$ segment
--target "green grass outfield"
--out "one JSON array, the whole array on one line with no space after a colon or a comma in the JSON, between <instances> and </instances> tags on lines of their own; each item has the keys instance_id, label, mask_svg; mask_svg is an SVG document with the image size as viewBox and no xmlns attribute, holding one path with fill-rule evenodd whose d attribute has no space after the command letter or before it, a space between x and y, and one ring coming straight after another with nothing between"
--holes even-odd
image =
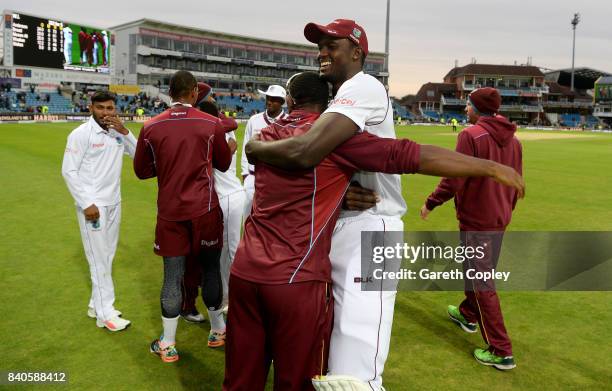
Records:
<instances>
[{"instance_id":1,"label":"green grass outfield","mask_svg":"<svg viewBox=\"0 0 612 391\"><path fill-rule=\"evenodd\" d=\"M184 389L219 390L224 374L224 351L207 349L208 324L197 326L180 322L178 336L181 359L177 364L165 364L148 352L149 342L160 334L159 294L162 276L162 263L152 252L155 215L156 181L140 181L133 175L131 161L126 159L123 178L123 220L114 270L117 306L133 324L127 331L115 334L100 329L85 315L90 292L88 267L84 255L72 201L60 173L66 137L76 123L0 125L0 310L0 332L3 349L0 370L39 371L67 371L70 389L79 390L165 390ZM384 375L386 390L431 389L463 390L468 389L602 389L610 387L610 336L612 292L501 292L507 327L512 338L518 367L507 374L479 365L471 358L472 349L484 345L479 334L464 335L445 315L446 305L460 302L460 292L400 292L397 301L391 351ZM612 135L559 132L524 132L528 138L523 142L527 198L518 203L511 230L612 230ZM427 223L418 219L418 210L438 179L421 176L404 176L403 187L409 210L404 219L408 230L454 230L457 226L451 202L436 210ZM448 127L398 127L399 136L452 148L456 139ZM129 124L135 132L140 128L138 124Z\"/></svg>"}]
</instances>

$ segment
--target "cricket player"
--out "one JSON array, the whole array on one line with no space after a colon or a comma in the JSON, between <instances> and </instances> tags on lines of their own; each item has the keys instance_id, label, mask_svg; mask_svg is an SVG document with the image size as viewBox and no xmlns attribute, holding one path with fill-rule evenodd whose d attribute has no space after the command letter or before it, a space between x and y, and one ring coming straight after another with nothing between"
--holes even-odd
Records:
<instances>
[{"instance_id":1,"label":"cricket player","mask_svg":"<svg viewBox=\"0 0 612 391\"><path fill-rule=\"evenodd\" d=\"M236 121L220 113L211 95L213 90L207 83L198 82L198 97L196 106L202 111L219 118L226 134L226 140L232 154L232 161L229 169L225 172L214 169L215 188L223 214L223 246L220 259L223 288L223 303L227 305L227 298L229 274L229 270L234 258L240 238L245 197L244 190L236 174L236 159L235 152L237 148L236 138L233 131L239 126ZM184 282L185 293L182 316L185 320L196 323L204 322L204 317L198 312L195 306L195 298L197 297L199 278L192 278L199 275L199 269L188 260L188 265ZM215 311L208 309L208 314L211 325L208 341L208 346L212 348L220 347L225 344L225 335L226 327L222 309Z\"/></svg>"},{"instance_id":2,"label":"cricket player","mask_svg":"<svg viewBox=\"0 0 612 391\"><path fill-rule=\"evenodd\" d=\"M286 114L281 107L285 104L286 92L282 86L278 85L270 85L266 91L258 90L258 92L266 97L266 111L253 115L248 121L245 130L243 145L244 145L264 128L281 119L285 118ZM246 196L243 215L245 219L250 214L253 199L254 187L254 169L253 165L249 164L243 148L241 159L241 166L243 182Z\"/></svg>"},{"instance_id":3,"label":"cricket player","mask_svg":"<svg viewBox=\"0 0 612 391\"><path fill-rule=\"evenodd\" d=\"M64 48L63 48L65 63L66 65L70 65L72 62L72 54L73 34L72 30L69 26L65 26L62 31L63 33L63 39L64 39L63 43Z\"/></svg>"},{"instance_id":4,"label":"cricket player","mask_svg":"<svg viewBox=\"0 0 612 391\"><path fill-rule=\"evenodd\" d=\"M382 291L362 291L360 283L355 282L355 277L361 277L361 231L403 231L403 223L401 219L407 208L401 194L400 176L367 172L360 172L352 178L366 188L374 190L382 200L366 211L342 211L333 234L330 257L331 261L334 299L334 326L330 342L329 373L334 376L352 376L363 386L376 390L382 389L382 374L388 353L396 292ZM279 167L301 169L313 167L339 145L359 132L366 131L381 137L395 138L391 103L384 86L373 77L363 73L362 68L368 52L368 44L365 30L352 20L338 19L327 25L307 24L303 33L309 41L319 45L320 76L332 84L334 97L325 111L305 135L271 142L252 140L245 148L245 153L254 161L258 160ZM420 172L428 175L454 176L461 171L457 163L436 155L447 152L432 146L421 146L421 159L437 156L439 166L421 163ZM522 178L513 171L499 180L503 183L521 187ZM497 164L495 170L507 171ZM453 175L444 174L453 170Z\"/></svg>"},{"instance_id":5,"label":"cricket player","mask_svg":"<svg viewBox=\"0 0 612 391\"><path fill-rule=\"evenodd\" d=\"M433 209L454 197L462 242L474 248L481 246L486 249L484 260L469 260L463 263L464 273L469 269L489 272L496 267L501 248L504 231L509 223L518 198L517 192L513 189L499 184L487 178L444 178L435 190L427 199L421 210L421 216L424 220ZM515 136L516 126L498 113L502 98L496 89L487 87L474 90L469 95L466 110L469 122L473 125L465 129L458 136L456 151L471 156L493 160L522 172L522 145ZM447 311L450 318L468 333L475 333L479 324L487 348L474 350L473 355L479 363L503 370L510 370L516 366L513 355L511 342L506 330L494 281L466 280L465 298L459 307L449 305Z\"/></svg>"},{"instance_id":6,"label":"cricket player","mask_svg":"<svg viewBox=\"0 0 612 391\"><path fill-rule=\"evenodd\" d=\"M275 389L291 390L312 389L311 377L325 374L328 340L334 309L329 284L331 280L331 265L329 259L332 232L353 173L359 169L397 173L450 171L455 175L486 175L486 167L498 166L493 163L464 158L459 154L434 147L425 148L409 140L382 139L363 131L348 140L314 168L292 172L260 162L256 163L256 189L252 213L246 220L244 237L239 247L230 277L228 324L226 351L226 372L224 390L260 390L264 388L270 362L274 361ZM329 94L328 85L316 73L304 72L289 80L287 101L290 115L261 131L262 140L278 140L308 133L312 124L326 107ZM521 178L512 170L506 167L505 173L519 184ZM325 386L330 382L317 379L318 385Z\"/></svg>"},{"instance_id":7,"label":"cricket player","mask_svg":"<svg viewBox=\"0 0 612 391\"><path fill-rule=\"evenodd\" d=\"M163 257L164 279L160 299L161 303L163 332L161 337L151 343L150 350L166 362L174 362L180 358L176 349L176 332L182 301L181 288L187 255L194 255L202 265L202 296L208 309L218 310L222 302L222 287L219 262L223 240L223 222L217 194L214 190L213 167L223 171L227 170L231 162L231 154L225 138L225 134L219 120L192 107L196 103L198 92L196 78L188 71L177 71L170 80L170 93L173 103L169 109L145 123L139 137L134 160L134 171L140 179L158 177L158 210L154 249L155 253Z\"/></svg>"},{"instance_id":8,"label":"cricket player","mask_svg":"<svg viewBox=\"0 0 612 391\"><path fill-rule=\"evenodd\" d=\"M76 203L77 216L86 257L89 264L92 284L92 291L87 313L89 317L96 318L96 326L113 331L121 331L130 325L130 321L120 317L122 313L114 308L115 295L112 277L112 265L118 242L121 213L121 203L120 180L124 154L134 158L136 146L136 140L132 133L126 128L116 114L116 95L106 91L98 91L93 94L89 108L91 113L89 120L71 132L68 138L62 166L62 174L70 192Z\"/></svg>"}]
</instances>

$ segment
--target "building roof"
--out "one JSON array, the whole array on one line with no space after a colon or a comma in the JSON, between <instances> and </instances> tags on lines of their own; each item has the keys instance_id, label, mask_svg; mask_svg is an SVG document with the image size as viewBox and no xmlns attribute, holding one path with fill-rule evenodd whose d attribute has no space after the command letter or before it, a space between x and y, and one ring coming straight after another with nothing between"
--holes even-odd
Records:
<instances>
[{"instance_id":1,"label":"building roof","mask_svg":"<svg viewBox=\"0 0 612 391\"><path fill-rule=\"evenodd\" d=\"M530 77L539 76L545 76L538 67L534 66L512 65L477 64L469 64L462 67L454 67L444 78L444 79L466 75L487 75L510 76L526 76Z\"/></svg>"},{"instance_id":2,"label":"building roof","mask_svg":"<svg viewBox=\"0 0 612 391\"><path fill-rule=\"evenodd\" d=\"M601 76L601 77L597 79L596 83L599 84L612 84L612 76Z\"/></svg>"},{"instance_id":3,"label":"building roof","mask_svg":"<svg viewBox=\"0 0 612 391\"><path fill-rule=\"evenodd\" d=\"M169 32L190 34L195 35L204 35L217 38L222 38L234 40L238 40L246 44L265 44L275 46L280 46L286 48L315 51L317 50L315 45L311 43L299 43L261 38L250 36L245 36L236 34L203 29L196 27L165 22L146 18L110 27L109 30L118 31L135 27L148 27L168 30ZM367 57L374 57L377 59L384 57L384 53L370 51Z\"/></svg>"},{"instance_id":4,"label":"building roof","mask_svg":"<svg viewBox=\"0 0 612 391\"><path fill-rule=\"evenodd\" d=\"M422 101L436 102L440 101L440 98L443 93L454 93L458 90L456 84L452 83L426 83L421 87L416 95L415 101L420 102L418 101L424 102Z\"/></svg>"},{"instance_id":5,"label":"building roof","mask_svg":"<svg viewBox=\"0 0 612 391\"><path fill-rule=\"evenodd\" d=\"M551 81L546 81L545 84L549 86L549 94L563 95L568 96L574 95L575 94L571 91L570 87L560 85L559 83Z\"/></svg>"}]
</instances>

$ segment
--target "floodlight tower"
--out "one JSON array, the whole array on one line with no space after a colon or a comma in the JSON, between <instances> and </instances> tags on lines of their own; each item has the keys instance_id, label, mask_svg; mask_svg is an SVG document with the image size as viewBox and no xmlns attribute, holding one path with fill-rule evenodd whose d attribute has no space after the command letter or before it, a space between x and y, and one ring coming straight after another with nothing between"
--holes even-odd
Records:
<instances>
[{"instance_id":1,"label":"floodlight tower","mask_svg":"<svg viewBox=\"0 0 612 391\"><path fill-rule=\"evenodd\" d=\"M571 91L574 91L574 71L575 49L575 43L576 31L576 27L580 21L580 15L579 13L575 13L573 18L571 22L573 30L573 40L572 61L571 82Z\"/></svg>"},{"instance_id":2,"label":"floodlight tower","mask_svg":"<svg viewBox=\"0 0 612 391\"><path fill-rule=\"evenodd\" d=\"M388 77L389 69L389 35L390 13L390 0L387 0L386 19L386 23L385 46L385 53L383 69L384 72L387 73L386 84L387 89L388 89L389 83L389 75Z\"/></svg>"}]
</instances>

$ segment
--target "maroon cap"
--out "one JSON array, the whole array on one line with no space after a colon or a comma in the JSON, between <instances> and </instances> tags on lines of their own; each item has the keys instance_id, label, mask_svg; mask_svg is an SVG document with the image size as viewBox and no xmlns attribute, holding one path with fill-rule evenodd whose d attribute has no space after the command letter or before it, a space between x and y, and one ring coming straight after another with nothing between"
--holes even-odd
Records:
<instances>
[{"instance_id":1,"label":"maroon cap","mask_svg":"<svg viewBox=\"0 0 612 391\"><path fill-rule=\"evenodd\" d=\"M481 88L475 90L470 93L468 98L471 103L477 110L479 112L483 114L492 114L497 113L500 107L501 103L501 97L497 89L489 87Z\"/></svg>"},{"instance_id":2,"label":"maroon cap","mask_svg":"<svg viewBox=\"0 0 612 391\"><path fill-rule=\"evenodd\" d=\"M210 95L212 91L212 87L209 85L203 82L199 82L197 83L198 91L198 95L196 103L197 106L199 104Z\"/></svg>"},{"instance_id":3,"label":"maroon cap","mask_svg":"<svg viewBox=\"0 0 612 391\"><path fill-rule=\"evenodd\" d=\"M362 49L365 55L368 56L368 43L366 34L364 29L353 20L343 19L337 19L326 25L321 25L314 23L308 23L304 29L304 34L307 40L313 43L318 44L321 38L325 35L333 37L349 39Z\"/></svg>"}]
</instances>

